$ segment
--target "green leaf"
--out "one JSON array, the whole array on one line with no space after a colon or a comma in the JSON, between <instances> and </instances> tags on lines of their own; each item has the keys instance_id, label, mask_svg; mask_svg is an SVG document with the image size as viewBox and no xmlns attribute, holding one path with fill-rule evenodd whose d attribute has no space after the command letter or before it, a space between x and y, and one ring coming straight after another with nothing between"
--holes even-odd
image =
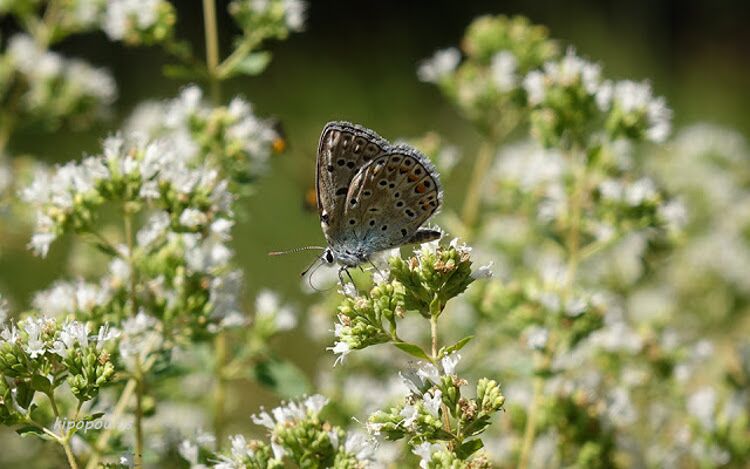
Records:
<instances>
[{"instance_id":1,"label":"green leaf","mask_svg":"<svg viewBox=\"0 0 750 469\"><path fill-rule=\"evenodd\" d=\"M31 379L31 387L35 390L47 394L51 393L52 388L49 379L43 376L39 375L33 375Z\"/></svg>"},{"instance_id":2,"label":"green leaf","mask_svg":"<svg viewBox=\"0 0 750 469\"><path fill-rule=\"evenodd\" d=\"M261 384L271 389L280 396L284 398L294 398L310 392L311 388L309 381L304 373L295 365L288 361L276 359L271 359L258 363L253 370L253 377Z\"/></svg>"},{"instance_id":3,"label":"green leaf","mask_svg":"<svg viewBox=\"0 0 750 469\"><path fill-rule=\"evenodd\" d=\"M266 51L261 51L257 52L251 53L237 63L234 67L227 71L226 77L230 77L238 74L242 74L250 76L256 76L263 72L267 67L272 57L270 52Z\"/></svg>"},{"instance_id":4,"label":"green leaf","mask_svg":"<svg viewBox=\"0 0 750 469\"><path fill-rule=\"evenodd\" d=\"M472 422L463 429L463 433L468 436L473 436L482 432L490 423L490 416L485 415Z\"/></svg>"},{"instance_id":5,"label":"green leaf","mask_svg":"<svg viewBox=\"0 0 750 469\"><path fill-rule=\"evenodd\" d=\"M473 334L472 336L468 336L461 339L453 345L441 348L438 355L440 359L441 358L450 354L456 352L460 350L474 338Z\"/></svg>"},{"instance_id":6,"label":"green leaf","mask_svg":"<svg viewBox=\"0 0 750 469\"><path fill-rule=\"evenodd\" d=\"M465 441L456 451L457 456L461 459L464 460L471 456L473 454L480 449L484 447L483 441L480 439Z\"/></svg>"},{"instance_id":7,"label":"green leaf","mask_svg":"<svg viewBox=\"0 0 750 469\"><path fill-rule=\"evenodd\" d=\"M405 352L417 358L423 359L428 361L432 360L423 349L418 346L417 345L405 342L394 342L395 346Z\"/></svg>"},{"instance_id":8,"label":"green leaf","mask_svg":"<svg viewBox=\"0 0 750 469\"><path fill-rule=\"evenodd\" d=\"M95 242L94 244L96 248L105 254L106 254L113 257L118 257L119 253L111 246L105 243L101 242Z\"/></svg>"},{"instance_id":9,"label":"green leaf","mask_svg":"<svg viewBox=\"0 0 750 469\"><path fill-rule=\"evenodd\" d=\"M163 75L168 78L182 80L192 80L205 78L205 74L193 68L178 64L167 64L163 66L162 71Z\"/></svg>"},{"instance_id":10,"label":"green leaf","mask_svg":"<svg viewBox=\"0 0 750 469\"><path fill-rule=\"evenodd\" d=\"M21 437L34 436L38 437L38 438L50 441L54 439L38 427L29 425L30 426L25 426L18 429L16 431Z\"/></svg>"}]
</instances>

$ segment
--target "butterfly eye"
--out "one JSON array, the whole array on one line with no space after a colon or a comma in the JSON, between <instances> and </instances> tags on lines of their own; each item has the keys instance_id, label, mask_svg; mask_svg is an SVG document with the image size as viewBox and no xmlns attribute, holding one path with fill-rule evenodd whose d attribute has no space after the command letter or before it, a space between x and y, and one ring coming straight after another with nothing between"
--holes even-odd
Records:
<instances>
[{"instance_id":1,"label":"butterfly eye","mask_svg":"<svg viewBox=\"0 0 750 469\"><path fill-rule=\"evenodd\" d=\"M324 258L326 262L330 264L334 262L334 257L331 251L329 250L327 250L324 255Z\"/></svg>"}]
</instances>

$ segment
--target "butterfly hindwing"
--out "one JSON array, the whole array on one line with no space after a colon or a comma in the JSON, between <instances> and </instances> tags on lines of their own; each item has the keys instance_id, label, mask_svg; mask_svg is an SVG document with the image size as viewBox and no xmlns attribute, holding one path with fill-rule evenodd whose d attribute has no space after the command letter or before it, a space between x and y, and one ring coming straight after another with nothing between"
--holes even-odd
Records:
<instances>
[{"instance_id":1,"label":"butterfly hindwing","mask_svg":"<svg viewBox=\"0 0 750 469\"><path fill-rule=\"evenodd\" d=\"M316 187L317 203L323 229L327 239L331 240L331 234L340 233L345 200L353 177L363 166L386 152L390 147L389 143L373 131L357 125L346 122L330 122L324 128L321 135L318 150L316 170Z\"/></svg>"},{"instance_id":2,"label":"butterfly hindwing","mask_svg":"<svg viewBox=\"0 0 750 469\"><path fill-rule=\"evenodd\" d=\"M439 237L439 233L419 229L427 220L439 210L442 204L442 191L437 171L425 156L413 148L406 145L400 145L391 148L387 153L377 157L363 166L352 179L347 193L343 216L344 223L349 223L354 231L354 237L364 243L372 252L388 249L413 242L422 242Z\"/></svg>"}]
</instances>

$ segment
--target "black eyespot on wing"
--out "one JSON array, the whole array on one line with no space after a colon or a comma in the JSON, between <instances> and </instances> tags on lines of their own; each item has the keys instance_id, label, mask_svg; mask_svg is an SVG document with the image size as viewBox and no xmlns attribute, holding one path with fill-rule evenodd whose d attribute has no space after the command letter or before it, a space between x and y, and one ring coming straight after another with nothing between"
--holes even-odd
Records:
<instances>
[{"instance_id":1,"label":"black eyespot on wing","mask_svg":"<svg viewBox=\"0 0 750 469\"><path fill-rule=\"evenodd\" d=\"M352 161L350 161L347 163L347 167L351 169L353 169L355 165L356 164Z\"/></svg>"},{"instance_id":2,"label":"black eyespot on wing","mask_svg":"<svg viewBox=\"0 0 750 469\"><path fill-rule=\"evenodd\" d=\"M412 218L416 215L415 214L412 210L408 209L405 210L406 215Z\"/></svg>"},{"instance_id":3,"label":"black eyespot on wing","mask_svg":"<svg viewBox=\"0 0 750 469\"><path fill-rule=\"evenodd\" d=\"M370 220L369 224L370 226L374 226L375 224L375 220Z\"/></svg>"},{"instance_id":4,"label":"black eyespot on wing","mask_svg":"<svg viewBox=\"0 0 750 469\"><path fill-rule=\"evenodd\" d=\"M346 187L340 187L335 193L336 196L344 196L347 194L348 190Z\"/></svg>"},{"instance_id":5,"label":"black eyespot on wing","mask_svg":"<svg viewBox=\"0 0 750 469\"><path fill-rule=\"evenodd\" d=\"M327 165L327 168L326 168L328 172L333 172L335 168L334 167L333 165Z\"/></svg>"},{"instance_id":6,"label":"black eyespot on wing","mask_svg":"<svg viewBox=\"0 0 750 469\"><path fill-rule=\"evenodd\" d=\"M353 219L350 219L349 222L350 225L353 225L357 222Z\"/></svg>"},{"instance_id":7,"label":"black eyespot on wing","mask_svg":"<svg viewBox=\"0 0 750 469\"><path fill-rule=\"evenodd\" d=\"M408 232L406 229L401 229L401 232L402 236L406 236Z\"/></svg>"},{"instance_id":8,"label":"black eyespot on wing","mask_svg":"<svg viewBox=\"0 0 750 469\"><path fill-rule=\"evenodd\" d=\"M357 204L357 202L356 198L352 198L350 201L350 204L353 206Z\"/></svg>"},{"instance_id":9,"label":"black eyespot on wing","mask_svg":"<svg viewBox=\"0 0 750 469\"><path fill-rule=\"evenodd\" d=\"M337 164L340 166L345 166L343 165L347 162L342 158L337 160Z\"/></svg>"},{"instance_id":10,"label":"black eyespot on wing","mask_svg":"<svg viewBox=\"0 0 750 469\"><path fill-rule=\"evenodd\" d=\"M403 201L399 201L396 203L396 207L400 208L403 207L404 203Z\"/></svg>"},{"instance_id":11,"label":"black eyespot on wing","mask_svg":"<svg viewBox=\"0 0 750 469\"><path fill-rule=\"evenodd\" d=\"M381 228L382 231L386 231L388 227L386 226L388 225L383 225Z\"/></svg>"}]
</instances>

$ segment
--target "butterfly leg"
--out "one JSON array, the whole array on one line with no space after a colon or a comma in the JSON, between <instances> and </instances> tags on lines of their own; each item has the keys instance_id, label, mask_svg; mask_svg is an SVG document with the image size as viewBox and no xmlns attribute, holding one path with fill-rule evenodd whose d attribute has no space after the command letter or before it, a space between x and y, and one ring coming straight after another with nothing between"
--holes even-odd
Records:
<instances>
[{"instance_id":1,"label":"butterfly leg","mask_svg":"<svg viewBox=\"0 0 750 469\"><path fill-rule=\"evenodd\" d=\"M356 287L356 285L347 267L345 266L341 266L338 271L338 275L340 283L342 287L344 286L346 282L344 281L343 274L345 273L347 276L350 282Z\"/></svg>"}]
</instances>

